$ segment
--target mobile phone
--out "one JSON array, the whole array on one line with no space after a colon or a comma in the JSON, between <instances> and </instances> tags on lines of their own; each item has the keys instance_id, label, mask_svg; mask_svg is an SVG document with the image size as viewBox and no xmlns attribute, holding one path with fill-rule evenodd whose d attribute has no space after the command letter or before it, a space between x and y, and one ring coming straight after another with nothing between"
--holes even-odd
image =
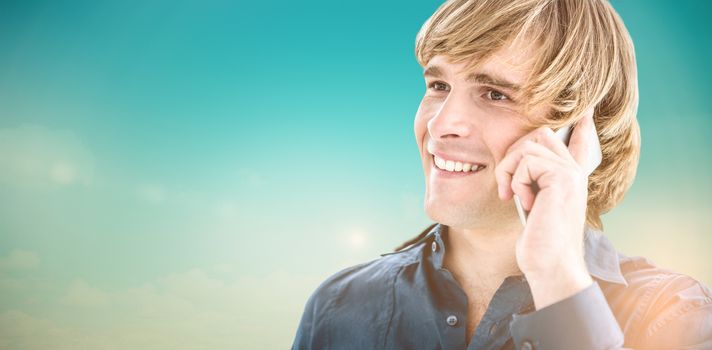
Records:
<instances>
[{"instance_id":1,"label":"mobile phone","mask_svg":"<svg viewBox=\"0 0 712 350\"><path fill-rule=\"evenodd\" d=\"M571 134L573 128L572 124L568 126L562 127L555 131L555 135L559 137L566 146L568 146Z\"/></svg>"}]
</instances>

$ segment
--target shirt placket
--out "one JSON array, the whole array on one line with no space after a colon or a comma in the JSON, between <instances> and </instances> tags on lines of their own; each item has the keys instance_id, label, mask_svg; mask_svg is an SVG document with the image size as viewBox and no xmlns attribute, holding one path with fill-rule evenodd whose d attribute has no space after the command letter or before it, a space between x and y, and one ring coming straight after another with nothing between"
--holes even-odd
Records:
<instances>
[{"instance_id":1,"label":"shirt placket","mask_svg":"<svg viewBox=\"0 0 712 350\"><path fill-rule=\"evenodd\" d=\"M440 338L440 342L444 349L464 349L466 346L466 309L467 297L448 270L441 268L444 248L442 238L439 233L435 234L430 244L431 255L430 256L431 262L430 267L433 271L432 275L434 284L432 290L435 297L434 316Z\"/></svg>"},{"instance_id":2,"label":"shirt placket","mask_svg":"<svg viewBox=\"0 0 712 350\"><path fill-rule=\"evenodd\" d=\"M521 275L516 276L508 276L503 282L495 293L467 349L501 349L504 344L512 337L509 328L509 324L514 314L528 311L534 306L526 279Z\"/></svg>"}]
</instances>

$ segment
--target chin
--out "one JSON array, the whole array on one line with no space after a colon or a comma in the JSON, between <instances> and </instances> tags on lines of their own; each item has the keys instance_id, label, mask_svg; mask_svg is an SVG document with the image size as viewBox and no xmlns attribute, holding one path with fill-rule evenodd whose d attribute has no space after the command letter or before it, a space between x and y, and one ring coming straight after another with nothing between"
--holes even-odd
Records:
<instances>
[{"instance_id":1,"label":"chin","mask_svg":"<svg viewBox=\"0 0 712 350\"><path fill-rule=\"evenodd\" d=\"M469 203L454 204L454 201L450 200L439 200L430 198L426 198L424 205L424 208L427 216L434 221L450 227L471 227L476 225L478 221L482 219L482 214L477 205Z\"/></svg>"},{"instance_id":2,"label":"chin","mask_svg":"<svg viewBox=\"0 0 712 350\"><path fill-rule=\"evenodd\" d=\"M519 220L513 203L502 202L498 197L495 201L488 198L477 198L477 200L465 201L456 201L455 199L438 197L426 194L424 205L424 209L428 217L435 222L451 227L471 229L484 228L493 228L507 226L514 222L519 222Z\"/></svg>"}]
</instances>

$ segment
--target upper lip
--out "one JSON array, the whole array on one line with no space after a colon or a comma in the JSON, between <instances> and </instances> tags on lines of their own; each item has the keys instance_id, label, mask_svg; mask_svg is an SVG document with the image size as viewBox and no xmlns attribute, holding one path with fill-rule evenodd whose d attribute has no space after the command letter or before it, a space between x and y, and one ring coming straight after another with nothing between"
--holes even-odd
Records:
<instances>
[{"instance_id":1,"label":"upper lip","mask_svg":"<svg viewBox=\"0 0 712 350\"><path fill-rule=\"evenodd\" d=\"M432 151L428 150L429 153L443 159L447 161L451 161L479 165L486 165L482 162L473 160L467 160L463 157L455 155L451 155L438 151Z\"/></svg>"}]
</instances>

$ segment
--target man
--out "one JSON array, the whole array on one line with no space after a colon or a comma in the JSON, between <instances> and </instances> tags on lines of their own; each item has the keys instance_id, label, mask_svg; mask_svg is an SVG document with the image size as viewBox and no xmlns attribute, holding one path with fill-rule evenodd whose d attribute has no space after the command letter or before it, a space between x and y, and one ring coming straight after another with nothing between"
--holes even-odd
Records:
<instances>
[{"instance_id":1,"label":"man","mask_svg":"<svg viewBox=\"0 0 712 350\"><path fill-rule=\"evenodd\" d=\"M381 258L341 270L322 283L308 300L292 348L296 349L611 349L623 347L641 349L712 349L712 293L708 287L687 276L660 269L646 259L619 254L602 234L600 215L618 204L634 179L639 153L639 129L635 118L638 100L635 58L632 42L620 18L606 0L513 0L476 1L454 0L443 3L421 28L416 40L416 55L424 71L426 90L415 119L414 130L426 180L425 211L436 223L392 253L383 254ZM574 125L567 147L551 130ZM522 213L516 210L513 198L521 199Z\"/></svg>"}]
</instances>

